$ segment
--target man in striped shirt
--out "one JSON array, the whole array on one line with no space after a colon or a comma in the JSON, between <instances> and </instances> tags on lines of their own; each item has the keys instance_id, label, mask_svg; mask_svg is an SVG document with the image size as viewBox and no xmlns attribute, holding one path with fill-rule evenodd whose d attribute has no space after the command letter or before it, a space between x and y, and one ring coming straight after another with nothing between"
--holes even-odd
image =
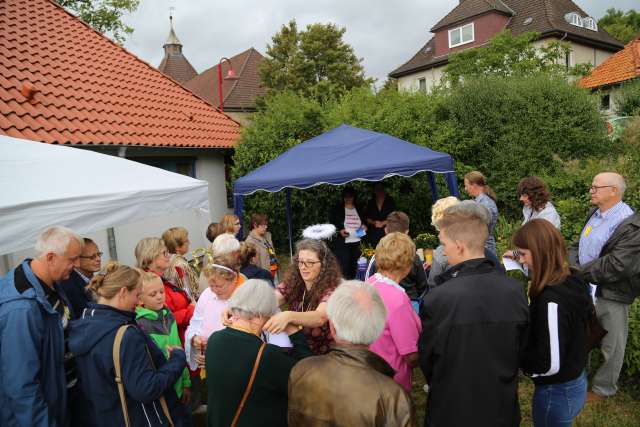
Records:
<instances>
[{"instance_id":1,"label":"man in striped shirt","mask_svg":"<svg viewBox=\"0 0 640 427\"><path fill-rule=\"evenodd\" d=\"M626 186L623 177L616 173L606 172L595 176L590 187L591 201L597 208L592 211L580 235L579 241L570 250L570 263L579 269L581 276L593 286L596 303L596 313L601 324L608 332L602 341L602 350L604 362L593 378L592 390L586 400L596 400L614 395L617 391L617 383L624 359L628 328L628 318L629 306L640 292L640 268L636 259L640 252L640 217L622 200Z\"/></svg>"}]
</instances>

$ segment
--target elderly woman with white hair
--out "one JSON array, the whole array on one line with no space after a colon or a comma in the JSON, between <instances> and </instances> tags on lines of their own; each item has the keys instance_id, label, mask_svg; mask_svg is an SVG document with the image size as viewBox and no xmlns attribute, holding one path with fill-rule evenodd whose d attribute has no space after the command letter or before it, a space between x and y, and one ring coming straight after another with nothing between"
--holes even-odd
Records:
<instances>
[{"instance_id":1,"label":"elderly woman with white hair","mask_svg":"<svg viewBox=\"0 0 640 427\"><path fill-rule=\"evenodd\" d=\"M265 281L253 279L246 282L234 292L228 303L231 324L226 328L212 334L208 340L205 363L208 381L207 426L287 426L288 379L291 370L297 361L312 354L307 344L305 336L297 326L289 325L286 330L293 345L292 349L288 354L283 352L281 348L264 342L261 338L263 328L268 319L278 311L277 301L272 287Z\"/></svg>"}]
</instances>

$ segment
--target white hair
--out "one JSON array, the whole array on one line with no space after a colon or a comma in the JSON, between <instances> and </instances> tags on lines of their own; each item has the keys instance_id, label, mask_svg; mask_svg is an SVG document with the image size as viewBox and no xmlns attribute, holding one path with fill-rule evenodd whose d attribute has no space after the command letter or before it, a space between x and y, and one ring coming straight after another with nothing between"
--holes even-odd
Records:
<instances>
[{"instance_id":1,"label":"white hair","mask_svg":"<svg viewBox=\"0 0 640 427\"><path fill-rule=\"evenodd\" d=\"M82 249L84 243L83 239L76 233L67 227L55 225L45 230L38 238L35 245L36 258L41 258L45 256L49 253L54 253L59 256L64 255L72 239L75 239L79 244Z\"/></svg>"},{"instance_id":2,"label":"white hair","mask_svg":"<svg viewBox=\"0 0 640 427\"><path fill-rule=\"evenodd\" d=\"M263 280L255 279L250 279L244 283L234 292L227 305L231 314L247 320L259 317L269 317L276 313L278 309L277 301L273 287Z\"/></svg>"},{"instance_id":3,"label":"white hair","mask_svg":"<svg viewBox=\"0 0 640 427\"><path fill-rule=\"evenodd\" d=\"M601 177L605 182L606 184L611 185L618 189L621 197L623 196L626 190L626 184L625 180L623 176L615 172L604 172L597 175Z\"/></svg>"},{"instance_id":4,"label":"white hair","mask_svg":"<svg viewBox=\"0 0 640 427\"><path fill-rule=\"evenodd\" d=\"M339 285L328 300L327 311L328 317L335 329L336 338L354 344L369 345L377 339L384 330L387 313L384 303L374 286L357 280L346 281Z\"/></svg>"},{"instance_id":5,"label":"white hair","mask_svg":"<svg viewBox=\"0 0 640 427\"><path fill-rule=\"evenodd\" d=\"M228 233L224 233L216 237L211 246L213 252L215 256L229 253L241 250L240 249L240 242L232 235Z\"/></svg>"}]
</instances>

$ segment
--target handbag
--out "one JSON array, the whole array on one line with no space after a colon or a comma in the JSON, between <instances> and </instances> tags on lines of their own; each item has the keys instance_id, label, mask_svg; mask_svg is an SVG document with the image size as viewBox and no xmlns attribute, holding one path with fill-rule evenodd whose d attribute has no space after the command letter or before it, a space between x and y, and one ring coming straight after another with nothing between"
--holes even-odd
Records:
<instances>
[{"instance_id":1,"label":"handbag","mask_svg":"<svg viewBox=\"0 0 640 427\"><path fill-rule=\"evenodd\" d=\"M250 379L244 393L239 405L237 409L230 427L235 427L237 423L242 410L251 391L255 378L257 371L266 343L262 342L257 355L251 374Z\"/></svg>"},{"instance_id":2,"label":"handbag","mask_svg":"<svg viewBox=\"0 0 640 427\"><path fill-rule=\"evenodd\" d=\"M128 325L128 324L122 326L117 330L114 342L112 355L113 355L114 368L115 372L115 381L117 385L121 404L126 427L130 427L130 421L129 419L124 386L122 382L120 356L119 358L122 340L127 328L133 325ZM163 395L159 399L162 410L171 427L175 427L170 415L166 401ZM155 371L155 365L148 348L145 344L145 349L150 360L152 366Z\"/></svg>"}]
</instances>

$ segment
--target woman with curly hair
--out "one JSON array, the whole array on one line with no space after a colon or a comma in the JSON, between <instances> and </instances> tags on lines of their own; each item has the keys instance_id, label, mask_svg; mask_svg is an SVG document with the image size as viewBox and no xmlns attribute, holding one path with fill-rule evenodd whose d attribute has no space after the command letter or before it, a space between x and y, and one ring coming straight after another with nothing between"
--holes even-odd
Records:
<instances>
[{"instance_id":1,"label":"woman with curly hair","mask_svg":"<svg viewBox=\"0 0 640 427\"><path fill-rule=\"evenodd\" d=\"M523 203L523 215L524 219L522 225L533 219L545 219L558 229L561 227L561 220L553 204L549 201L550 195L547 187L541 179L535 176L522 178L517 187L517 192L519 196L519 200Z\"/></svg>"},{"instance_id":2,"label":"woman with curly hair","mask_svg":"<svg viewBox=\"0 0 640 427\"><path fill-rule=\"evenodd\" d=\"M316 354L322 354L327 353L333 340L329 328L326 308L328 299L341 282L341 272L337 260L325 243L319 240L305 239L296 243L296 254L285 274L284 280L278 287L276 293L279 304L288 304L288 310L275 315L265 324L264 329L271 333L279 333L285 330L289 323L301 327L311 349Z\"/></svg>"}]
</instances>

